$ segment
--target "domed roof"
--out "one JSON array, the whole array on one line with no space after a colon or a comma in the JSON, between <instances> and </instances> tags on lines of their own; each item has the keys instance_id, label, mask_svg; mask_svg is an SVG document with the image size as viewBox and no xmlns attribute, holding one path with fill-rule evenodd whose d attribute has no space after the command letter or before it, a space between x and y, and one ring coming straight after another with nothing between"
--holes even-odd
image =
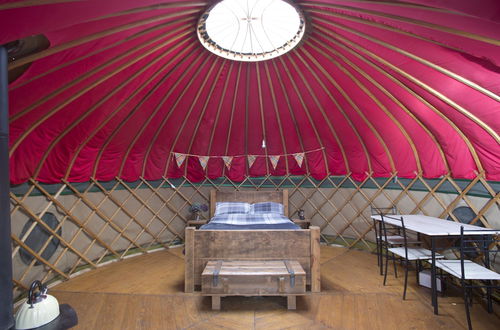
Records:
<instances>
[{"instance_id":1,"label":"domed roof","mask_svg":"<svg viewBox=\"0 0 500 330\"><path fill-rule=\"evenodd\" d=\"M471 178L484 171L488 180L500 180L500 95L500 4L496 1L441 1L419 0L397 1L331 0L295 2L306 18L306 37L291 51L274 59L256 62L237 62L214 55L201 45L196 30L199 17L214 1L127 0L89 1L18 1L0 2L0 45L33 35L43 34L50 42L49 48L12 61L9 70L32 63L24 74L9 85L11 180L15 185L33 177L43 182L111 180L117 176L127 181L186 175L191 181L226 176L233 180L241 180L246 176L309 174L319 179L329 175L351 174L360 180L370 173L378 176L414 177L418 172L429 178L450 174L455 178Z\"/></svg>"}]
</instances>

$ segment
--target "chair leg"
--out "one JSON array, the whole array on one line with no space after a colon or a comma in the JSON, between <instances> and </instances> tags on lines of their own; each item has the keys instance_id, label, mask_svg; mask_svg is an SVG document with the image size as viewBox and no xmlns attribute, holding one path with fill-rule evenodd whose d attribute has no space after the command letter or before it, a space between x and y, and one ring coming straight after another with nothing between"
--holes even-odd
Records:
<instances>
[{"instance_id":1,"label":"chair leg","mask_svg":"<svg viewBox=\"0 0 500 330\"><path fill-rule=\"evenodd\" d=\"M376 242L376 246L377 262L377 266L380 266L380 258L379 251L378 242Z\"/></svg>"},{"instance_id":2,"label":"chair leg","mask_svg":"<svg viewBox=\"0 0 500 330\"><path fill-rule=\"evenodd\" d=\"M379 275L382 276L383 274L383 256L379 255L378 257L378 261Z\"/></svg>"},{"instance_id":3,"label":"chair leg","mask_svg":"<svg viewBox=\"0 0 500 330\"><path fill-rule=\"evenodd\" d=\"M416 281L417 285L420 285L419 279L419 275L421 267L421 263L420 260L416 260L416 265L415 263L416 271Z\"/></svg>"},{"instance_id":4,"label":"chair leg","mask_svg":"<svg viewBox=\"0 0 500 330\"><path fill-rule=\"evenodd\" d=\"M439 277L441 284L441 296L444 297L445 297L446 285L446 281L444 279L443 270L441 269L440 268Z\"/></svg>"},{"instance_id":5,"label":"chair leg","mask_svg":"<svg viewBox=\"0 0 500 330\"><path fill-rule=\"evenodd\" d=\"M379 239L377 249L378 258L378 262L380 275L383 275L383 250L382 241L381 243Z\"/></svg>"},{"instance_id":6,"label":"chair leg","mask_svg":"<svg viewBox=\"0 0 500 330\"><path fill-rule=\"evenodd\" d=\"M469 301L468 293L467 293L468 291L466 287L465 286L465 281L462 281L462 286L464 298L464 303L466 311L466 315L467 319L468 327L469 330L472 330L472 326L470 317L469 304L468 299Z\"/></svg>"},{"instance_id":7,"label":"chair leg","mask_svg":"<svg viewBox=\"0 0 500 330\"><path fill-rule=\"evenodd\" d=\"M398 277L397 274L396 258L396 257L394 254L392 258L393 258L394 274L396 279Z\"/></svg>"},{"instance_id":8,"label":"chair leg","mask_svg":"<svg viewBox=\"0 0 500 330\"><path fill-rule=\"evenodd\" d=\"M403 300L405 300L406 296L407 286L408 278L408 274L409 262L406 258L405 261L405 274L404 287Z\"/></svg>"},{"instance_id":9,"label":"chair leg","mask_svg":"<svg viewBox=\"0 0 500 330\"><path fill-rule=\"evenodd\" d=\"M493 311L492 303L492 299L491 294L492 296L492 290L491 285L492 287L492 281L487 281L487 283L489 287L487 287L487 307L488 313L492 313Z\"/></svg>"},{"instance_id":10,"label":"chair leg","mask_svg":"<svg viewBox=\"0 0 500 330\"><path fill-rule=\"evenodd\" d=\"M386 247L385 251L386 253L386 260L385 264L384 279L383 284L385 287L386 283L388 269L389 257L389 252Z\"/></svg>"},{"instance_id":11,"label":"chair leg","mask_svg":"<svg viewBox=\"0 0 500 330\"><path fill-rule=\"evenodd\" d=\"M377 262L377 266L381 267L380 266L380 261L381 263L380 258L381 260L380 255L380 249L381 251L380 247L381 243L376 237L376 246Z\"/></svg>"},{"instance_id":12,"label":"chair leg","mask_svg":"<svg viewBox=\"0 0 500 330\"><path fill-rule=\"evenodd\" d=\"M379 268L379 271L380 275L383 275L383 256L382 252L381 229L377 230L377 225L378 225L374 219L374 227L376 244L377 258L377 264Z\"/></svg>"}]
</instances>

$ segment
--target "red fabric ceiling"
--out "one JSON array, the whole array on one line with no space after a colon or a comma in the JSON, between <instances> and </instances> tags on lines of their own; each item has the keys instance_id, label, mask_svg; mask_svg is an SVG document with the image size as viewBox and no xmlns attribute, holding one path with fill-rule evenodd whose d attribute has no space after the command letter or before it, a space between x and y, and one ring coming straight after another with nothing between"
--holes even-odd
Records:
<instances>
[{"instance_id":1,"label":"red fabric ceiling","mask_svg":"<svg viewBox=\"0 0 500 330\"><path fill-rule=\"evenodd\" d=\"M50 49L10 63L11 68L33 61L27 72L9 86L10 108L11 180L14 185L33 178L43 182L112 180L117 176L127 181L187 175L190 180L226 176L233 180L243 180L246 176L309 174L317 178L350 173L362 180L371 171L377 176L414 177L419 171L429 178L450 174L455 178L472 178L484 170L489 180L500 180L500 47L500 4L496 1L447 1L403 1L381 2L345 0L302 1L298 3L308 18L308 35L306 40L290 53L270 61L255 63L232 62L211 54L200 45L195 32L196 21L210 3L202 1L130 0L84 1L19 1L0 1L0 44L35 34L43 34L51 41ZM174 152L192 155L179 168L172 156ZM304 164L300 167L291 154L306 152ZM201 167L198 156L211 156L206 171ZM282 155L274 170L268 155ZM234 156L230 169L224 166L222 156ZM260 155L250 168L246 155Z\"/></svg>"}]
</instances>

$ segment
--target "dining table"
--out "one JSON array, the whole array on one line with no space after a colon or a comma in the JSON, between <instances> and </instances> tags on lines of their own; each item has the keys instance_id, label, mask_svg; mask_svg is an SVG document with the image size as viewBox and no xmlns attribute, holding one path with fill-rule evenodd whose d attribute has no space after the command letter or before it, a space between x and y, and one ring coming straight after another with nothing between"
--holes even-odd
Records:
<instances>
[{"instance_id":1,"label":"dining table","mask_svg":"<svg viewBox=\"0 0 500 330\"><path fill-rule=\"evenodd\" d=\"M490 229L483 231L485 228L479 226L461 223L455 221L417 214L393 214L389 215L384 215L384 222L393 226L401 227L401 219L403 217L405 229L429 237L431 244L430 248L431 252L431 289L432 293L431 298L432 305L434 309L434 314L438 314L437 290L436 277L436 242L441 239L456 237L457 239L461 234L461 227L464 227L464 230L474 230L474 232L465 232L464 235L491 235L500 234L500 231L491 231ZM381 223L382 215L371 215L372 219Z\"/></svg>"}]
</instances>

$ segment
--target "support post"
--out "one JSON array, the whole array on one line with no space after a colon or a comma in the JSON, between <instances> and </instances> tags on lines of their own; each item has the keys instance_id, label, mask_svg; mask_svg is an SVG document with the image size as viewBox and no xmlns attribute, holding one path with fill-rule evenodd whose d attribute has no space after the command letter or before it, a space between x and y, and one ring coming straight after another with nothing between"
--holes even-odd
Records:
<instances>
[{"instance_id":1,"label":"support post","mask_svg":"<svg viewBox=\"0 0 500 330\"><path fill-rule=\"evenodd\" d=\"M311 292L321 292L320 266L320 228L316 226L310 226L311 254Z\"/></svg>"},{"instance_id":2,"label":"support post","mask_svg":"<svg viewBox=\"0 0 500 330\"><path fill-rule=\"evenodd\" d=\"M195 277L194 270L194 241L195 227L186 227L185 230L185 288L185 292L190 293L194 292L194 275Z\"/></svg>"},{"instance_id":3,"label":"support post","mask_svg":"<svg viewBox=\"0 0 500 330\"><path fill-rule=\"evenodd\" d=\"M7 51L4 47L0 47L0 298L0 329L9 329L14 326L13 307L12 264L11 230L10 207L10 201L9 194L10 190L8 141L9 133L8 89Z\"/></svg>"}]
</instances>

